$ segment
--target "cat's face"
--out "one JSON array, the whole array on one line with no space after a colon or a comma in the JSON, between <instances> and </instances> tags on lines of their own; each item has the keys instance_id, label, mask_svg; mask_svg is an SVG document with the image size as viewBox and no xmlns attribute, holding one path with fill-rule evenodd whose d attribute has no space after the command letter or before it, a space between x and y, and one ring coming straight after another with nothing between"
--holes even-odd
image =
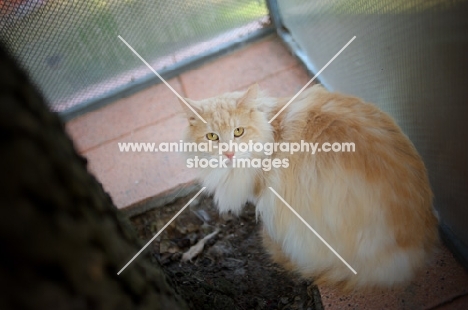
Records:
<instances>
[{"instance_id":1,"label":"cat's face","mask_svg":"<svg viewBox=\"0 0 468 310\"><path fill-rule=\"evenodd\" d=\"M213 147L212 151L189 153L190 157L196 156L209 159L214 158L218 159L222 158L228 166L232 165L233 158L237 159L242 158L248 159L265 157L263 153L258 153L252 150L233 149L220 152L221 143L227 144L232 143L236 144L243 143L248 144L250 140L254 143L258 142L262 143L274 141L271 126L267 121L266 116L256 108L256 102L258 91L257 85L254 85L244 92L238 92L225 94L217 97L205 99L200 101L195 101L188 99L185 101L207 122L206 124L201 120L183 103L181 103L186 111L189 121L189 126L185 135L185 142L194 142L198 144L205 143L212 143Z\"/></svg>"}]
</instances>

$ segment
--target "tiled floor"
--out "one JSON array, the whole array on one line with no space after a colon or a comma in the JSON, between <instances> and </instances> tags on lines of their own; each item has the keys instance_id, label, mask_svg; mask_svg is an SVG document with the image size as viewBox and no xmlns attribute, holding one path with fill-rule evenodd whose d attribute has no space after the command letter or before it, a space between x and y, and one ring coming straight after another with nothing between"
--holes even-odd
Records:
<instances>
[{"instance_id":1,"label":"tiled floor","mask_svg":"<svg viewBox=\"0 0 468 310\"><path fill-rule=\"evenodd\" d=\"M128 208L152 198L164 196L194 183L194 173L186 167L182 158L173 153L130 153L119 152L118 142L177 142L181 137L181 132L187 124L183 116L176 96L163 84L158 84L129 97L75 119L67 123L67 129L74 140L77 148L89 161L90 169L103 184L104 188L109 192L118 208ZM272 36L220 58L197 69L185 73L167 82L184 97L199 99L225 92L243 89L256 82L273 96L285 96L295 94L310 78L302 67L276 37ZM452 254L444 248L432 265L419 276L415 282L404 290L383 291L366 294L338 295L332 288L324 287L320 288L325 309L468 309L468 274L454 259Z\"/></svg>"},{"instance_id":2,"label":"tiled floor","mask_svg":"<svg viewBox=\"0 0 468 310\"><path fill-rule=\"evenodd\" d=\"M455 260L452 254L444 247L429 267L421 272L414 282L406 287L387 291L381 290L359 294L339 295L333 288L325 287L320 288L323 303L326 309L370 309L406 309L410 310L417 309L458 309L458 308L451 308L452 303L454 307L457 303L464 304L464 308L459 308L460 309L468 309L468 274Z\"/></svg>"},{"instance_id":3,"label":"tiled floor","mask_svg":"<svg viewBox=\"0 0 468 310\"><path fill-rule=\"evenodd\" d=\"M165 153L120 153L118 147L118 142L177 142L181 137L181 132L186 123L176 96L163 84L158 84L127 98L122 99L99 110L89 113L67 123L67 129L73 138L79 151L89 159L90 168L111 195L117 207L122 208L130 207L149 198L167 193L176 187L190 184L194 177L193 171L189 170L177 155ZM280 42L276 37L270 37L249 47L244 48L194 70L187 72L167 82L182 96L197 99L205 98L225 92L244 89L256 82L273 96L284 96L296 93L309 79L305 71Z\"/></svg>"}]
</instances>

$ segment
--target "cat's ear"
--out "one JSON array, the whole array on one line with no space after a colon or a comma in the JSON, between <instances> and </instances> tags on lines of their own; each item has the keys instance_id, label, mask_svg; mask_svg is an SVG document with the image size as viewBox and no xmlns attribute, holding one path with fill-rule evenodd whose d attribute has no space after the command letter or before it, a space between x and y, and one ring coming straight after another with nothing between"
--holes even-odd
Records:
<instances>
[{"instance_id":1,"label":"cat's ear","mask_svg":"<svg viewBox=\"0 0 468 310\"><path fill-rule=\"evenodd\" d=\"M248 88L244 95L241 97L237 103L238 108L239 107L244 107L254 109L255 107L255 100L258 96L259 88L257 83L254 84Z\"/></svg>"},{"instance_id":2,"label":"cat's ear","mask_svg":"<svg viewBox=\"0 0 468 310\"><path fill-rule=\"evenodd\" d=\"M190 125L194 125L196 122L198 117L197 116L193 111L194 110L199 114L201 113L201 109L198 106L196 102L187 98L182 98L184 99L178 98L181 105L189 121Z\"/></svg>"}]
</instances>

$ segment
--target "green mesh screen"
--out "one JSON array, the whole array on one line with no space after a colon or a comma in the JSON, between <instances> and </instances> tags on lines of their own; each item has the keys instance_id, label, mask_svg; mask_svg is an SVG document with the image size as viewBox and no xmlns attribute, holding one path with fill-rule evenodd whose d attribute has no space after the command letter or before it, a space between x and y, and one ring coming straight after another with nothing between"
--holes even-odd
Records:
<instances>
[{"instance_id":1,"label":"green mesh screen","mask_svg":"<svg viewBox=\"0 0 468 310\"><path fill-rule=\"evenodd\" d=\"M158 71L167 68L234 40L238 39L260 28L266 20L267 10L264 1L253 0L227 1L214 0L190 1L181 0L167 1L123 0L90 0L76 1L54 0L0 0L0 37L19 60L45 95L54 111L63 111L87 101L102 97L151 73L137 57L117 38L120 34L147 61Z\"/></svg>"}]
</instances>

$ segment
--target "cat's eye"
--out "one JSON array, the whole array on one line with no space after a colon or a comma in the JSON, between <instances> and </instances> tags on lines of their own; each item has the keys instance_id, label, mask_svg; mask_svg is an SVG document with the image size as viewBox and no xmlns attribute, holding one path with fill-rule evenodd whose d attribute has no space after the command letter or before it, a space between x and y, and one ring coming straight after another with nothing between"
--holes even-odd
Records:
<instances>
[{"instance_id":1,"label":"cat's eye","mask_svg":"<svg viewBox=\"0 0 468 310\"><path fill-rule=\"evenodd\" d=\"M219 140L219 138L217 134L213 133L208 133L206 136L208 140L215 141Z\"/></svg>"},{"instance_id":2,"label":"cat's eye","mask_svg":"<svg viewBox=\"0 0 468 310\"><path fill-rule=\"evenodd\" d=\"M240 128L236 128L234 131L234 135L235 137L239 137L243 135L244 133L244 128L242 127L238 127Z\"/></svg>"}]
</instances>

